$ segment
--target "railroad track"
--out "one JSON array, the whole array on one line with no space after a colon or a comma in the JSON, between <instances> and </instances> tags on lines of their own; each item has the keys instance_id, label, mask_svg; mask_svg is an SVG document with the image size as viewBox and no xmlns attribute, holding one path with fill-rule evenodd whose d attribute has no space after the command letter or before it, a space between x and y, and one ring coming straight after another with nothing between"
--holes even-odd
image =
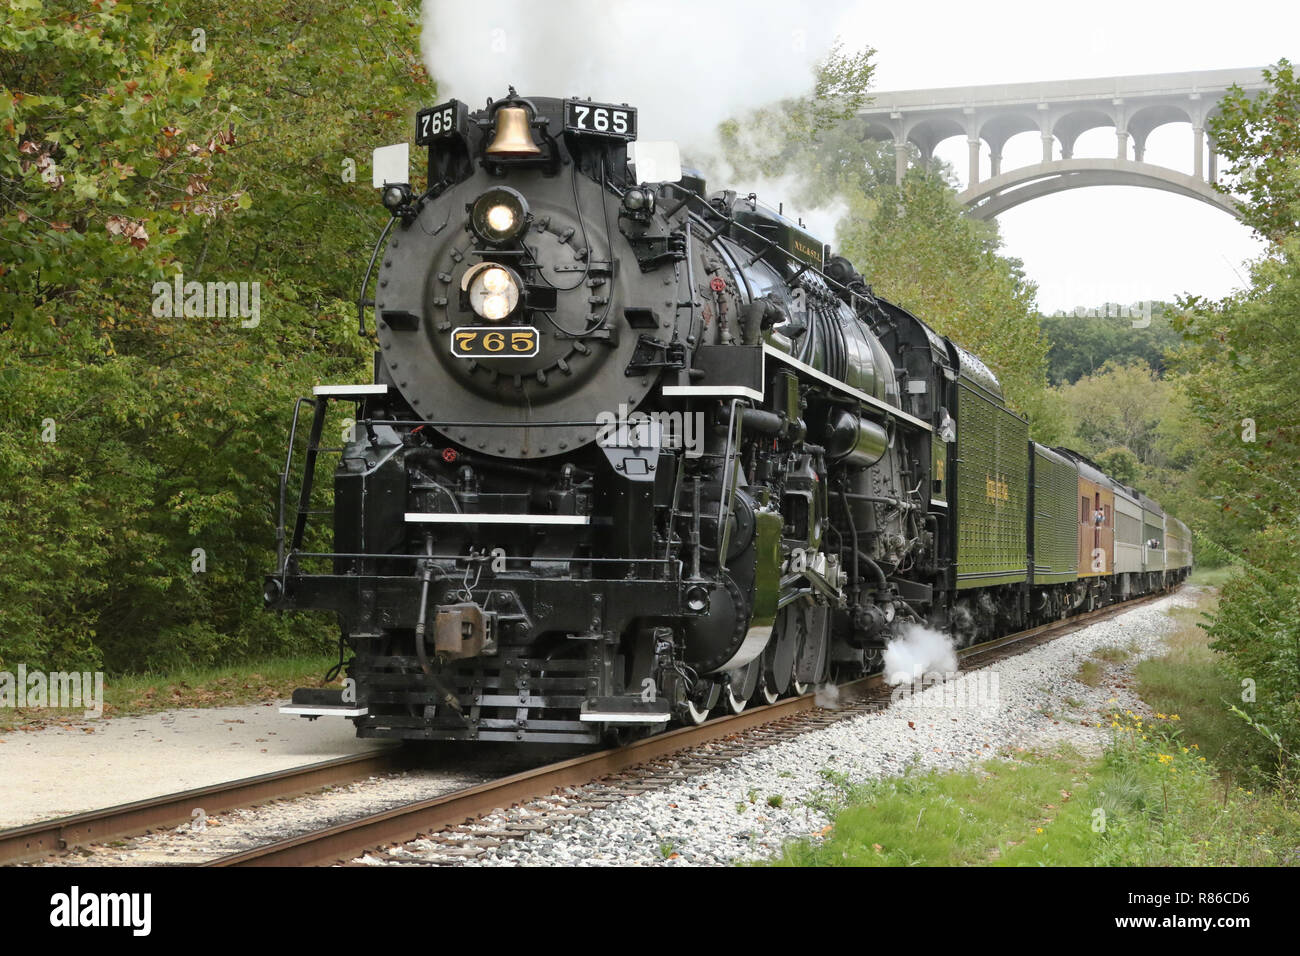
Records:
<instances>
[{"instance_id":1,"label":"railroad track","mask_svg":"<svg viewBox=\"0 0 1300 956\"><path fill-rule=\"evenodd\" d=\"M399 770L406 766L410 757L395 748L388 750L377 750L241 779L4 830L0 830L0 865L30 860L83 845L104 842L190 822L196 809L210 815L234 809L274 801L353 781L375 774Z\"/></svg>"},{"instance_id":2,"label":"railroad track","mask_svg":"<svg viewBox=\"0 0 1300 956\"><path fill-rule=\"evenodd\" d=\"M879 673L841 686L841 705L833 711L818 707L813 693L646 738L628 746L577 757L209 861L204 866L307 866L345 863L369 851L410 841L426 833L446 862L460 862L508 839L518 839L575 815L588 813L631 795L671 785L724 765L737 757L834 723L888 707L891 692ZM1010 635L959 651L961 670L980 668L1166 596L1160 593ZM498 829L473 825L473 821L502 808L542 800L548 805L526 823L508 823ZM372 856L401 861L381 850Z\"/></svg>"},{"instance_id":3,"label":"railroad track","mask_svg":"<svg viewBox=\"0 0 1300 956\"><path fill-rule=\"evenodd\" d=\"M647 738L629 746L565 760L209 861L206 866L307 866L346 861L374 848L402 843L424 833L446 846L449 858L470 856L495 842L523 837L529 829L481 830L466 824L499 808L550 798L557 818L590 811L625 796L668 785L725 764L741 754L887 706L890 693L879 674L840 686L840 706L833 711L818 707L812 693ZM79 846L102 843L190 822L196 809L208 815L283 799L413 766L412 755L397 748L349 756L0 831L0 865L41 858ZM1157 594L1013 634L960 651L961 667L982 666L1164 597ZM557 791L577 788L576 796L555 797ZM698 751L685 760L674 757L685 751Z\"/></svg>"}]
</instances>

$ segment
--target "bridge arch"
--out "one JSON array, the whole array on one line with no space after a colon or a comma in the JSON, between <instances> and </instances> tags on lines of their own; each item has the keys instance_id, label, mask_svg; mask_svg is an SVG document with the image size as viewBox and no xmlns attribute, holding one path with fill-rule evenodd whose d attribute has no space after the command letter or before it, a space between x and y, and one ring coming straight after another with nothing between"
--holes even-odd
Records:
<instances>
[{"instance_id":1,"label":"bridge arch","mask_svg":"<svg viewBox=\"0 0 1300 956\"><path fill-rule=\"evenodd\" d=\"M958 199L967 205L975 218L986 220L1033 199L1067 190L1102 185L1126 185L1158 189L1202 201L1240 219L1241 212L1234 200L1219 192L1202 179L1157 165L1116 159L1085 159L1054 160L1018 168L983 181L959 194Z\"/></svg>"},{"instance_id":2,"label":"bridge arch","mask_svg":"<svg viewBox=\"0 0 1300 956\"><path fill-rule=\"evenodd\" d=\"M927 163L940 142L965 133L969 151L969 187L961 195L978 217L986 219L1038 196L1091 185L1132 185L1164 190L1208 203L1237 217L1237 204L1211 186L1218 179L1215 144L1207 137L1206 124L1234 85L1251 94L1268 88L1259 68L887 92L876 94L860 112L867 136L894 142L897 181L901 182L908 163L916 153ZM1192 135L1192 175L1144 161L1147 144L1153 130L1171 123L1190 123ZM1041 162L1004 173L1001 168L1001 150L1010 138L1037 130L1042 140ZM1114 128L1114 160L1074 158L1078 137L1097 128ZM981 154L988 147L990 177L981 180ZM1061 159L1055 159L1057 143Z\"/></svg>"}]
</instances>

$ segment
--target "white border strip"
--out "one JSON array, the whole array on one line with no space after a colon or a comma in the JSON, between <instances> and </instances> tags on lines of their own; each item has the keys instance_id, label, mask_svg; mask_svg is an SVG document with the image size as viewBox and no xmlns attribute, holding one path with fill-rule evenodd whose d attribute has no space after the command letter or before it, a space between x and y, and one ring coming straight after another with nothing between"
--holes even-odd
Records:
<instances>
[{"instance_id":1,"label":"white border strip","mask_svg":"<svg viewBox=\"0 0 1300 956\"><path fill-rule=\"evenodd\" d=\"M764 398L763 393L758 390L745 386L672 385L663 387L662 394L666 397L742 397L761 402Z\"/></svg>"},{"instance_id":2,"label":"white border strip","mask_svg":"<svg viewBox=\"0 0 1300 956\"><path fill-rule=\"evenodd\" d=\"M856 398L862 402L868 404L932 433L933 427L924 421L878 399L848 385L812 367L764 342L763 346L764 356L770 355L780 361L793 367L807 375Z\"/></svg>"},{"instance_id":3,"label":"white border strip","mask_svg":"<svg viewBox=\"0 0 1300 956\"><path fill-rule=\"evenodd\" d=\"M388 384L359 384L357 385L318 385L313 388L313 394L317 396L379 396L386 395L388 391Z\"/></svg>"},{"instance_id":4,"label":"white border strip","mask_svg":"<svg viewBox=\"0 0 1300 956\"><path fill-rule=\"evenodd\" d=\"M580 721L586 722L625 723L651 724L667 722L672 717L669 713L656 714L587 712L585 711L580 714Z\"/></svg>"},{"instance_id":5,"label":"white border strip","mask_svg":"<svg viewBox=\"0 0 1300 956\"><path fill-rule=\"evenodd\" d=\"M325 706L297 705L284 705L279 708L279 713L289 715L312 716L337 716L350 718L368 716L368 707L363 706L350 708Z\"/></svg>"},{"instance_id":6,"label":"white border strip","mask_svg":"<svg viewBox=\"0 0 1300 956\"><path fill-rule=\"evenodd\" d=\"M404 521L413 523L450 524L523 524L546 525L582 526L590 524L590 516L564 515L547 515L500 513L416 513L406 512Z\"/></svg>"}]
</instances>

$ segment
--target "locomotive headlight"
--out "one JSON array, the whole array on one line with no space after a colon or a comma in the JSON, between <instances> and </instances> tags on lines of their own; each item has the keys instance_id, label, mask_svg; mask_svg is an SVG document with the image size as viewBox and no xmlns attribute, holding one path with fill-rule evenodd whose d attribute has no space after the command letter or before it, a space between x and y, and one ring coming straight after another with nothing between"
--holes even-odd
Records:
<instances>
[{"instance_id":1,"label":"locomotive headlight","mask_svg":"<svg viewBox=\"0 0 1300 956\"><path fill-rule=\"evenodd\" d=\"M462 280L462 289L466 291L469 304L476 314L491 321L501 321L515 311L520 297L520 282L510 268L494 263L480 263L466 272Z\"/></svg>"},{"instance_id":2,"label":"locomotive headlight","mask_svg":"<svg viewBox=\"0 0 1300 956\"><path fill-rule=\"evenodd\" d=\"M502 186L491 189L479 196L471 206L471 226L480 239L498 245L517 239L526 230L528 206L524 198L517 190Z\"/></svg>"}]
</instances>

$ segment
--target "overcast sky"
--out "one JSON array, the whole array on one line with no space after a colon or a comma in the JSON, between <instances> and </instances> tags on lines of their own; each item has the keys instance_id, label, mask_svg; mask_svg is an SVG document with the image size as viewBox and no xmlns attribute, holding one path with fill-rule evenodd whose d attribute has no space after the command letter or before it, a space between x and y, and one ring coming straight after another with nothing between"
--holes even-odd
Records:
<instances>
[{"instance_id":1,"label":"overcast sky","mask_svg":"<svg viewBox=\"0 0 1300 956\"><path fill-rule=\"evenodd\" d=\"M838 33L849 50L874 47L878 91L1266 66L1285 56L1300 60L1300 2L1122 2L1052 3L1041 0L925 0L915 3L832 0L493 0L473 5L460 0L425 0L423 50L441 93L482 103L482 97L503 95L507 82L532 95L580 95L638 106L642 139L673 138L687 147L704 146L718 121L780 98L806 93L813 63ZM1183 292L1219 298L1244 284L1244 264L1262 248L1232 216L1204 203L1160 191L1134 187L1095 187L1059 193L1026 203L999 216L1006 254L1022 259L1043 311L1174 297ZM1146 161L1192 172L1192 131L1187 123L1158 128L1148 140ZM1042 151L1037 132L1010 139L1003 151L1003 171L1038 161ZM1115 157L1114 129L1096 129L1079 137L1074 156ZM936 154L951 163L965 185L968 146L960 136L941 144ZM803 215L830 240L837 211L786 209ZM756 189L769 204L791 200L784 184L727 183Z\"/></svg>"},{"instance_id":2,"label":"overcast sky","mask_svg":"<svg viewBox=\"0 0 1300 956\"><path fill-rule=\"evenodd\" d=\"M1085 5L999 0L992 2L902 4L861 2L839 18L838 31L848 46L876 48L875 90L889 90L1262 66L1284 57L1300 61L1300 2L1215 2L1148 3L1095 0ZM999 216L1006 254L1023 259L1028 277L1039 285L1038 302L1044 312L1103 302L1166 299L1188 292L1217 298L1244 284L1244 263L1262 248L1234 218L1203 203L1156 190L1131 187L1095 187L1064 192L1026 203ZM1152 133L1145 160L1192 172L1191 127L1173 123ZM1037 161L1042 153L1037 133L1016 136L1003 151L1003 171ZM1074 156L1115 156L1114 130L1095 130L1080 137ZM968 151L963 137L943 143L937 154L953 164L964 184Z\"/></svg>"}]
</instances>

